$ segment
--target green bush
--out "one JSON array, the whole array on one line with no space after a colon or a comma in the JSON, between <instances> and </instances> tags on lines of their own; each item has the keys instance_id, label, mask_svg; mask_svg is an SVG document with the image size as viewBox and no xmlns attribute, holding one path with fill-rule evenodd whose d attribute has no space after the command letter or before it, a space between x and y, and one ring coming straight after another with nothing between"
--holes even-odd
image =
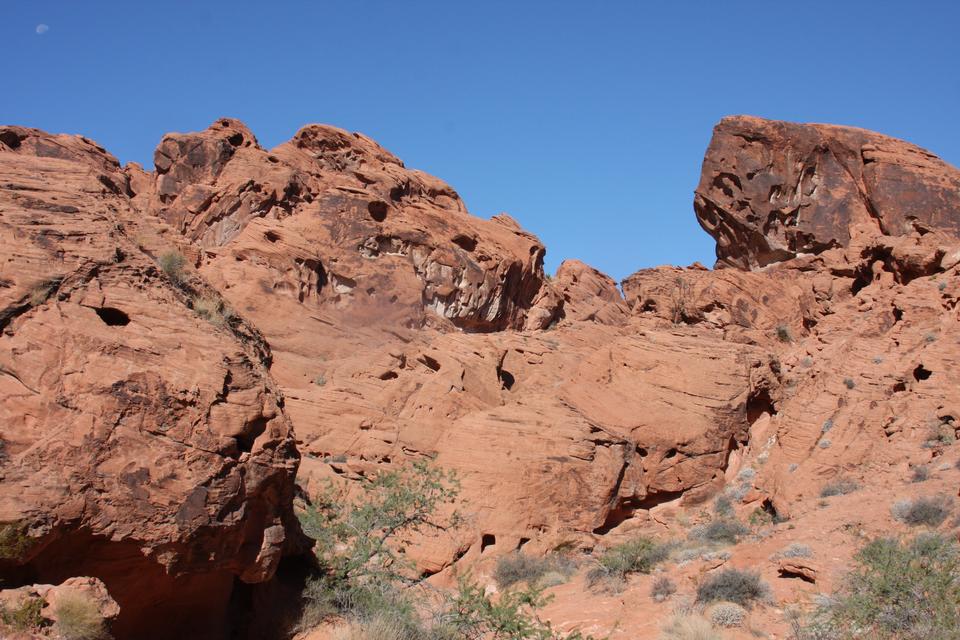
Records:
<instances>
[{"instance_id":1,"label":"green bush","mask_svg":"<svg viewBox=\"0 0 960 640\"><path fill-rule=\"evenodd\" d=\"M421 462L362 480L362 491L338 490L332 482L299 514L303 530L317 542L314 550L321 571L309 580L302 594L303 610L298 629L304 632L332 617L346 617L351 637L380 640L449 640L469 638L496 640L576 640L583 637L578 633L560 634L537 617L537 610L549 601L540 585L504 591L494 601L467 576L461 576L456 594L446 597L427 596L419 585L424 578L404 554L404 543L419 531L444 530L457 526L457 513L441 519L436 512L444 505L454 501L460 486L455 476Z\"/></svg>"},{"instance_id":2,"label":"green bush","mask_svg":"<svg viewBox=\"0 0 960 640\"><path fill-rule=\"evenodd\" d=\"M160 255L158 261L160 268L170 279L174 283L178 285L183 284L186 278L185 268L187 261L184 255L178 251L174 250L169 250Z\"/></svg>"},{"instance_id":3,"label":"green bush","mask_svg":"<svg viewBox=\"0 0 960 640\"><path fill-rule=\"evenodd\" d=\"M27 528L25 524L17 522L0 524L0 559L7 560L14 560L20 558L29 548L31 544L31 540L27 532Z\"/></svg>"},{"instance_id":4,"label":"green bush","mask_svg":"<svg viewBox=\"0 0 960 640\"><path fill-rule=\"evenodd\" d=\"M872 541L857 553L854 559L855 567L848 575L842 588L832 599L818 610L813 621L806 629L806 637L869 638L879 640L942 640L955 639L960 628L960 556L955 542L937 534L925 534L905 543L889 537Z\"/></svg>"},{"instance_id":5,"label":"green bush","mask_svg":"<svg viewBox=\"0 0 960 640\"><path fill-rule=\"evenodd\" d=\"M839 478L825 485L820 492L820 497L823 498L841 495L846 495L858 490L861 486L855 481L848 478Z\"/></svg>"},{"instance_id":6,"label":"green bush","mask_svg":"<svg viewBox=\"0 0 960 640\"><path fill-rule=\"evenodd\" d=\"M553 630L549 622L540 621L535 612L548 603L549 599L543 596L542 588L530 587L524 590L511 590L501 593L495 600L485 593L484 588L464 577L459 580L458 591L441 617L445 630L452 632L455 638L494 640L594 640L589 636L585 637L577 631L565 634Z\"/></svg>"},{"instance_id":7,"label":"green bush","mask_svg":"<svg viewBox=\"0 0 960 640\"><path fill-rule=\"evenodd\" d=\"M639 537L609 548L597 560L597 565L590 570L587 575L588 584L592 586L604 582L609 586L614 587L618 586L624 582L629 573L650 573L655 566L668 558L673 545L660 543L652 539L644 537Z\"/></svg>"},{"instance_id":8,"label":"green bush","mask_svg":"<svg viewBox=\"0 0 960 640\"><path fill-rule=\"evenodd\" d=\"M38 629L44 621L41 613L44 603L44 599L33 597L24 597L16 608L8 609L0 608L0 617L4 624L8 625L19 631L29 631Z\"/></svg>"},{"instance_id":9,"label":"green bush","mask_svg":"<svg viewBox=\"0 0 960 640\"><path fill-rule=\"evenodd\" d=\"M945 520L952 510L952 499L944 495L917 497L916 499L899 501L892 507L892 513L896 519L912 526L924 525L931 527L937 527Z\"/></svg>"},{"instance_id":10,"label":"green bush","mask_svg":"<svg viewBox=\"0 0 960 640\"><path fill-rule=\"evenodd\" d=\"M750 607L754 602L768 598L769 589L757 573L728 568L709 575L704 580L697 588L697 602L706 603L722 601L735 603L745 607Z\"/></svg>"},{"instance_id":11,"label":"green bush","mask_svg":"<svg viewBox=\"0 0 960 640\"><path fill-rule=\"evenodd\" d=\"M56 602L55 615L57 620L56 629L62 640L103 640L109 637L106 629L104 620L95 601L85 594L67 591L59 595Z\"/></svg>"}]
</instances>

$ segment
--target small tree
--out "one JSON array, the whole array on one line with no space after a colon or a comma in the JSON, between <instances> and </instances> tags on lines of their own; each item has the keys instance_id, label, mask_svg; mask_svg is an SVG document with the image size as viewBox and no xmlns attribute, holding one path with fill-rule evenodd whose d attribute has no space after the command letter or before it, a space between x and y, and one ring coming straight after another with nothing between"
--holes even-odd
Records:
<instances>
[{"instance_id":1,"label":"small tree","mask_svg":"<svg viewBox=\"0 0 960 640\"><path fill-rule=\"evenodd\" d=\"M435 513L441 505L452 503L459 490L459 483L454 475L432 467L423 461L404 468L382 472L372 479L364 480L361 492L354 495L329 483L300 516L304 532L317 541L315 551L324 571L323 581L333 590L382 589L387 585L417 582L411 563L398 552L397 541L429 528L438 529L455 526L457 521L456 513L446 520L438 520Z\"/></svg>"},{"instance_id":2,"label":"small tree","mask_svg":"<svg viewBox=\"0 0 960 640\"><path fill-rule=\"evenodd\" d=\"M580 633L560 634L538 618L535 611L550 600L539 585L504 591L496 597L488 596L482 587L462 576L456 594L444 597L424 597L422 578L402 552L411 535L431 529L444 529L458 525L459 519L455 511L447 518L439 518L436 511L455 500L460 488L456 476L421 462L397 470L385 471L372 478L364 480L360 491L339 490L330 482L300 515L303 530L317 541L315 549L321 573L307 582L303 595L306 606L299 626L304 631L333 615L346 616L362 634L385 629L394 640L441 640L451 638L506 640L581 640ZM423 603L432 601L437 606L429 612ZM424 621L429 618L435 621L429 626Z\"/></svg>"}]
</instances>

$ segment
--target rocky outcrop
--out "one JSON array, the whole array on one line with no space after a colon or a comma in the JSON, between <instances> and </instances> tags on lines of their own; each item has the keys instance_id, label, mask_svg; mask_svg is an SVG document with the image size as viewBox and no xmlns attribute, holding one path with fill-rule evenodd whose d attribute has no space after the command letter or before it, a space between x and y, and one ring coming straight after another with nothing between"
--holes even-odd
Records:
<instances>
[{"instance_id":1,"label":"rocky outcrop","mask_svg":"<svg viewBox=\"0 0 960 640\"><path fill-rule=\"evenodd\" d=\"M463 330L476 331L546 327L559 313L559 299L544 294L543 245L506 214L484 221L469 215L459 195L445 183L422 172L406 169L401 161L365 136L322 125L305 126L289 141L268 152L241 123L224 118L202 133L166 135L155 153L156 178L134 180L135 200L144 211L157 215L203 248L203 266L224 280L242 280L257 296L288 297L298 304L349 308L356 321L375 322L384 316L388 323L422 327L436 316Z\"/></svg>"},{"instance_id":2,"label":"rocky outcrop","mask_svg":"<svg viewBox=\"0 0 960 640\"><path fill-rule=\"evenodd\" d=\"M836 584L853 542L890 529L888 502L905 487L905 470L935 463L944 487L958 471L942 460L958 433L960 397L949 373L957 367L960 279L956 170L911 145L869 132L823 125L794 125L741 117L718 124L694 204L702 224L716 240L720 269L663 267L638 271L620 284L579 261L566 261L551 280L542 273L543 245L504 214L485 221L471 216L450 186L414 170L364 136L317 124L302 128L292 140L267 151L241 122L221 119L204 132L166 135L156 151L154 172L119 164L91 141L12 127L0 128L0 411L5 425L0 456L0 573L21 590L82 575L99 578L122 609L112 629L118 637L223 637L229 608L264 600L245 583L262 584L303 543L292 515L295 473L307 496L321 480L354 482L387 466L428 458L460 475L465 526L414 540L406 551L426 577L459 563L484 571L506 552L609 545L641 531L680 539L710 516L709 500L725 490L736 515L767 529L727 557L710 552L679 570L687 587L721 565L761 567L778 598ZM562 589L549 615L568 622L590 617L591 632L656 637L647 583L616 598ZM883 505L833 508L819 500L820 488L838 478L855 478ZM780 554L786 542L810 542L812 557Z\"/></svg>"},{"instance_id":3,"label":"rocky outcrop","mask_svg":"<svg viewBox=\"0 0 960 640\"><path fill-rule=\"evenodd\" d=\"M198 279L185 276L174 283L141 248L136 237L146 227L130 207L128 180L114 158L85 139L17 128L0 128L0 279L0 418L4 424L0 453L0 570L6 584L57 583L76 575L100 578L123 610L113 627L117 637L168 637L183 630L215 636L224 630L226 606L236 579L257 583L272 577L282 554L303 545L291 506L298 456L280 394L263 364L264 354L240 318L200 317L201 297L214 294Z\"/></svg>"},{"instance_id":4,"label":"rocky outcrop","mask_svg":"<svg viewBox=\"0 0 960 640\"><path fill-rule=\"evenodd\" d=\"M700 225L717 240L717 265L753 269L805 254L848 245L858 234L898 236L938 229L957 235L960 231L960 171L913 144L861 129L820 124L796 124L743 116L724 118L716 127L704 160L700 183L696 190L695 209Z\"/></svg>"},{"instance_id":5,"label":"rocky outcrop","mask_svg":"<svg viewBox=\"0 0 960 640\"><path fill-rule=\"evenodd\" d=\"M32 618L39 620L42 627L51 628L61 637L95 637L98 630L105 630L119 615L120 607L110 595L102 581L88 577L73 577L58 585L41 584L0 591L0 611L22 623ZM0 620L0 630L4 637L45 637L39 630L36 636L29 635L22 630L4 624L5 620Z\"/></svg>"},{"instance_id":6,"label":"rocky outcrop","mask_svg":"<svg viewBox=\"0 0 960 640\"><path fill-rule=\"evenodd\" d=\"M615 280L578 260L565 260L559 267L553 282L553 288L563 297L563 317L570 321L589 321L612 325L623 324L629 312Z\"/></svg>"}]
</instances>

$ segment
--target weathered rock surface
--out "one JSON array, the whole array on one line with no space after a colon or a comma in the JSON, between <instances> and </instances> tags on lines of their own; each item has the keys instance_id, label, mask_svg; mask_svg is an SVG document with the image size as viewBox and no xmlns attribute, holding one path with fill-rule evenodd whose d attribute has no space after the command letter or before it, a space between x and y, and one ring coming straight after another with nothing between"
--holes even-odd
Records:
<instances>
[{"instance_id":1,"label":"weathered rock surface","mask_svg":"<svg viewBox=\"0 0 960 640\"><path fill-rule=\"evenodd\" d=\"M819 124L796 124L743 116L724 118L716 127L704 160L700 183L696 191L695 208L700 225L717 240L718 265L752 269L807 253L817 253L831 247L846 247L858 234L906 235L938 228L954 235L960 234L960 171L913 144L861 129Z\"/></svg>"},{"instance_id":2,"label":"weathered rock surface","mask_svg":"<svg viewBox=\"0 0 960 640\"><path fill-rule=\"evenodd\" d=\"M25 585L87 574L102 578L123 610L152 619L120 574L148 575L182 620L198 619L198 593L206 593L205 611L224 612L234 580L263 581L299 540L289 517L297 445L304 456L298 480L309 494L318 479L355 480L382 467L428 457L460 474L467 526L420 540L407 551L441 585L456 561L486 577L504 552L604 547L640 532L679 538L710 517L710 499L726 488L741 520L754 519L756 537L727 556L708 553L675 569L683 596L707 573L725 565L760 568L779 602L798 602L834 585L862 539L895 528L888 503L916 491L907 470L925 464L939 470L923 491L954 493L960 473L950 446L960 426L960 393L950 377L960 353L960 218L957 170L907 143L849 128L781 123L743 117L721 121L707 154L694 208L717 245L720 269L663 267L638 271L620 284L579 261L566 261L551 280L542 273L543 245L504 214L487 221L472 217L451 187L404 164L366 137L319 125L302 128L291 141L266 151L239 121L220 120L204 132L166 136L156 151L154 172L118 165L89 140L0 128L0 215L4 287L0 291L0 412L11 426L0 471L0 522L29 523L24 548L1 566ZM672 604L649 605L649 577L640 577L619 598L585 592L582 578L557 588L548 615L565 629L577 623L596 636L655 638ZM184 286L173 286L152 260L173 248L189 257ZM819 505L821 486L838 478L856 479L874 501L844 495ZM202 297L227 303L212 324L191 311ZM752 625L786 634L783 620L764 610L750 613ZM810 543L812 558L784 558L779 552L790 543Z\"/></svg>"},{"instance_id":3,"label":"weathered rock surface","mask_svg":"<svg viewBox=\"0 0 960 640\"><path fill-rule=\"evenodd\" d=\"M0 572L7 583L55 583L80 574L102 579L123 610L114 627L117 637L170 637L180 624L191 633L220 633L226 621L225 608L236 578L258 583L271 577L283 552L302 544L291 506L298 456L281 399L254 345L244 343L242 325L216 327L189 308L202 282L175 287L135 242L138 215L129 207L127 178L113 158L87 140L17 128L1 128L0 159L0 418L3 424L0 464L0 520L4 541Z\"/></svg>"},{"instance_id":4,"label":"weathered rock surface","mask_svg":"<svg viewBox=\"0 0 960 640\"><path fill-rule=\"evenodd\" d=\"M245 282L262 299L289 298L298 304L349 306L355 323L385 320L389 324L422 327L430 310L463 330L479 331L546 326L559 313L559 301L541 302L544 312L529 313L545 283L542 265L544 246L505 214L486 221L469 215L457 192L438 179L404 167L402 162L367 137L320 124L304 127L289 141L268 152L260 147L251 133L240 123L225 118L201 133L167 135L155 153L156 176L154 184L135 185L137 201L203 248L205 271Z\"/></svg>"},{"instance_id":5,"label":"weathered rock surface","mask_svg":"<svg viewBox=\"0 0 960 640\"><path fill-rule=\"evenodd\" d=\"M85 577L72 577L57 585L41 584L0 591L0 612L15 612L35 603L39 605L37 614L45 627L51 627L57 633L63 609L73 612L79 610L92 615L83 619L89 623L97 615L105 627L117 618L120 612L120 607L110 595L103 582L95 578ZM11 637L44 637L39 633L35 636L31 633L19 630L12 626L5 625L0 619L0 632L4 638Z\"/></svg>"}]
</instances>

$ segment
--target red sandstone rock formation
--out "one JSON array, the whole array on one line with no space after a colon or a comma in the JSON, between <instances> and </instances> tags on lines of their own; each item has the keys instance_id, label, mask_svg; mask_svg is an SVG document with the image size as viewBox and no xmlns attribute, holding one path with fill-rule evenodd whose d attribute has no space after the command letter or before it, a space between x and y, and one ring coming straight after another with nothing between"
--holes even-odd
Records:
<instances>
[{"instance_id":1,"label":"red sandstone rock formation","mask_svg":"<svg viewBox=\"0 0 960 640\"><path fill-rule=\"evenodd\" d=\"M256 583L272 577L282 553L301 544L291 507L298 457L279 391L266 370L264 354L240 322L217 327L192 312L190 291L203 292L199 280L176 288L136 242L137 214L130 206L128 180L112 156L85 139L18 128L0 128L0 279L0 417L3 423L0 468L0 515L5 543L0 569L7 582L60 582L75 575L101 578L123 610L115 626L118 637L170 637L178 622L192 633L217 632L225 625L225 608L236 578Z\"/></svg>"},{"instance_id":2,"label":"red sandstone rock formation","mask_svg":"<svg viewBox=\"0 0 960 640\"><path fill-rule=\"evenodd\" d=\"M309 491L318 478L354 479L385 466L428 456L461 474L468 527L421 541L410 550L425 573L441 572L455 560L485 573L498 556L521 547L535 553L569 541L588 549L642 531L683 538L723 487L738 486L737 512L744 519L756 509L792 519L793 530L775 524L755 545L735 548L731 565L760 567L780 599L796 598L810 578L821 588L836 583L857 539L890 529L889 502L907 491L904 468L951 457L944 441L957 433L960 397L949 376L959 349L960 251L957 170L907 143L855 129L731 118L717 125L694 208L716 240L720 269L663 267L636 272L621 285L579 261L566 261L551 281L542 272L543 245L506 215L475 219L449 185L412 169L364 136L313 124L269 152L238 121L221 120L202 133L167 135L156 150L155 173L117 163L89 140L16 128L0 128L1 289L0 408L9 425L0 470L0 522L27 523L24 552L0 567L22 584L88 574L102 578L122 608L117 635L129 637L173 609L185 619L223 615L234 581L265 581L300 539L290 515L297 446L304 455L298 481ZM649 608L645 577L615 603L584 594L582 582L558 588L552 618L612 637L654 637L668 609ZM822 483L849 475L868 487L878 506L854 508L816 505ZM813 537L815 559L787 565L770 557L801 536ZM173 248L189 257L183 284L175 286L153 261ZM122 579L134 570L170 607L150 612ZM728 561L714 558L683 568L685 591L702 574ZM210 299L231 311L209 323L190 309ZM956 479L944 470L930 487L955 489Z\"/></svg>"},{"instance_id":3,"label":"red sandstone rock formation","mask_svg":"<svg viewBox=\"0 0 960 640\"><path fill-rule=\"evenodd\" d=\"M695 208L700 225L717 240L718 265L752 269L807 253L818 253L830 247L846 247L858 233L877 233L894 236L940 229L956 236L960 231L960 172L927 151L906 142L852 127L788 123L739 116L726 118L717 125L705 157L700 183L696 191Z\"/></svg>"}]
</instances>

